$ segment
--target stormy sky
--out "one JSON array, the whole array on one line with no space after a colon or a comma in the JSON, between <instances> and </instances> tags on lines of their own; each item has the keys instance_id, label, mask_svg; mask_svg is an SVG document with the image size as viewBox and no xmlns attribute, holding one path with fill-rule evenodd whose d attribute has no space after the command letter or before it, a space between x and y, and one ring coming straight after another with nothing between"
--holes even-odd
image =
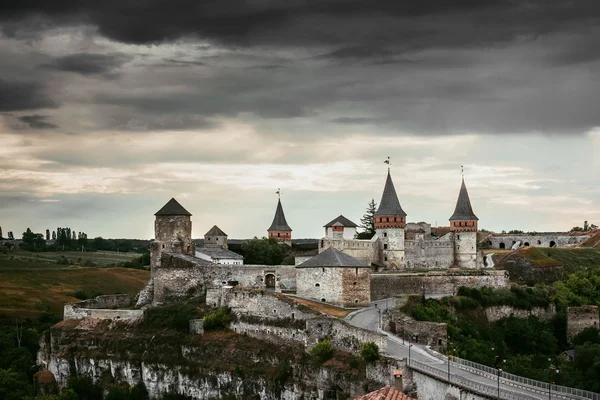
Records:
<instances>
[{"instance_id":1,"label":"stormy sky","mask_svg":"<svg viewBox=\"0 0 600 400\"><path fill-rule=\"evenodd\" d=\"M277 188L281 188L284 208L295 237L321 237L323 224L341 214L358 223L370 199L380 200L386 173L385 159L390 155L393 180L409 221L426 221L439 226L447 225L459 191L461 164L480 226L492 230L560 231L589 221L600 225L600 5L597 0L424 0L416 2L342 0L240 0L170 1L23 0L0 2L0 227L19 236L27 226L38 232L64 225L92 236L152 238L154 213L173 196L193 214L194 237L200 237L215 223L234 239L265 235L275 209Z\"/></svg>"}]
</instances>

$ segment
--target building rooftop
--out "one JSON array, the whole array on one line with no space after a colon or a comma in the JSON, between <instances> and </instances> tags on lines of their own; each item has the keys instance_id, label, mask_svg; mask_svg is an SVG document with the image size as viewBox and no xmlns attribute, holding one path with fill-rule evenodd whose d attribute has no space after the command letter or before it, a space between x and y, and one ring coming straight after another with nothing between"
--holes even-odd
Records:
<instances>
[{"instance_id":1,"label":"building rooftop","mask_svg":"<svg viewBox=\"0 0 600 400\"><path fill-rule=\"evenodd\" d=\"M478 217L474 213L471 204L466 186L463 177L462 184L460 190L459 195L454 213L450 218L450 221L459 220L478 220Z\"/></svg>"},{"instance_id":2,"label":"building rooftop","mask_svg":"<svg viewBox=\"0 0 600 400\"><path fill-rule=\"evenodd\" d=\"M396 389L388 385L380 389L355 398L354 400L418 400L408 396Z\"/></svg>"},{"instance_id":3,"label":"building rooftop","mask_svg":"<svg viewBox=\"0 0 600 400\"><path fill-rule=\"evenodd\" d=\"M375 216L405 216L407 215L402 208L398 199L392 179L388 169L388 173L385 185L380 204L378 209L375 213Z\"/></svg>"},{"instance_id":4,"label":"building rooftop","mask_svg":"<svg viewBox=\"0 0 600 400\"><path fill-rule=\"evenodd\" d=\"M357 227L359 226L342 215L340 215L328 223L324 225L324 227L341 226L339 225L346 227Z\"/></svg>"},{"instance_id":5,"label":"building rooftop","mask_svg":"<svg viewBox=\"0 0 600 400\"><path fill-rule=\"evenodd\" d=\"M223 232L220 228L215 225L204 235L207 236L229 236L224 232Z\"/></svg>"},{"instance_id":6,"label":"building rooftop","mask_svg":"<svg viewBox=\"0 0 600 400\"><path fill-rule=\"evenodd\" d=\"M332 247L329 248L301 264L295 267L298 268L310 268L333 267L347 267L366 268L370 268L370 266L355 258Z\"/></svg>"},{"instance_id":7,"label":"building rooftop","mask_svg":"<svg viewBox=\"0 0 600 400\"><path fill-rule=\"evenodd\" d=\"M287 222L285 216L282 206L281 202L279 199L278 202L274 218L272 223L268 230L269 231L292 231Z\"/></svg>"},{"instance_id":8,"label":"building rooftop","mask_svg":"<svg viewBox=\"0 0 600 400\"><path fill-rule=\"evenodd\" d=\"M243 256L232 251L217 247L202 247L196 249L196 253L197 252L204 254L214 259L243 259Z\"/></svg>"},{"instance_id":9,"label":"building rooftop","mask_svg":"<svg viewBox=\"0 0 600 400\"><path fill-rule=\"evenodd\" d=\"M171 215L173 216L178 215L191 216L192 214L187 211L182 205L173 198L167 202L159 211L155 213L156 216L160 215L164 215L166 216Z\"/></svg>"}]
</instances>

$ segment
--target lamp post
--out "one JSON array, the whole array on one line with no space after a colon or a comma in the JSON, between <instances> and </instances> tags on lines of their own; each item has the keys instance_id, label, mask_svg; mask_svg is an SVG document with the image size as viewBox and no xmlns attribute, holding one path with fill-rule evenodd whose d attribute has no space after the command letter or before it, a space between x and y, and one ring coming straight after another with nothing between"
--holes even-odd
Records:
<instances>
[{"instance_id":1,"label":"lamp post","mask_svg":"<svg viewBox=\"0 0 600 400\"><path fill-rule=\"evenodd\" d=\"M405 332L405 324L406 320L407 319L403 318L402 323L402 343L404 346L405 342L405 338L404 340Z\"/></svg>"},{"instance_id":2,"label":"lamp post","mask_svg":"<svg viewBox=\"0 0 600 400\"><path fill-rule=\"evenodd\" d=\"M549 374L549 382L548 380L549 386L548 399L551 400L551 385L555 383L555 382L552 381L553 374L552 373L553 370L557 375L560 371L560 370L552 365L551 360L550 356L548 359L550 365L549 366L550 371Z\"/></svg>"},{"instance_id":3,"label":"lamp post","mask_svg":"<svg viewBox=\"0 0 600 400\"><path fill-rule=\"evenodd\" d=\"M499 400L500 398L500 375L502 371L502 370L500 367L497 371L497 396Z\"/></svg>"}]
</instances>

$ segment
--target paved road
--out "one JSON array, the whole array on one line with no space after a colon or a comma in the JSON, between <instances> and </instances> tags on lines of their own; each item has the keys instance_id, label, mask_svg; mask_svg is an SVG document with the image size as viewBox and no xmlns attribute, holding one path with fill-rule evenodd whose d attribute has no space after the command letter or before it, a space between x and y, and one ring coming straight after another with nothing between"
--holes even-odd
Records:
<instances>
[{"instance_id":1,"label":"paved road","mask_svg":"<svg viewBox=\"0 0 600 400\"><path fill-rule=\"evenodd\" d=\"M447 359L442 360L435 357L425 351L422 345L414 344L409 347L408 341L403 342L400 338L388 336L388 346L387 353L397 358L409 358L409 351L411 359L442 369L447 370L448 366ZM346 319L352 325L373 331L378 331L380 324L381 312L394 306L392 300L382 300L371 303L371 307L360 310L349 315ZM498 385L498 380L488 376L484 376L460 369L456 363L450 363L450 371L452 375L457 375L471 381L481 383L495 387ZM528 395L541 400L549 399L548 392L538 390L533 388L528 389L505 384L501 378L500 388L514 392ZM558 397L553 394L551 399L563 399L567 397Z\"/></svg>"}]
</instances>

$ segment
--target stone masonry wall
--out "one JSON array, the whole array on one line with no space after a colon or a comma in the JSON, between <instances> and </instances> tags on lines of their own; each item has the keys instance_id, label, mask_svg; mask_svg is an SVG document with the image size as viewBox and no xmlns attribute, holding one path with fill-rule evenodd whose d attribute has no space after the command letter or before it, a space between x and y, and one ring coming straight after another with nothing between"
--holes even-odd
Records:
<instances>
[{"instance_id":1,"label":"stone masonry wall","mask_svg":"<svg viewBox=\"0 0 600 400\"><path fill-rule=\"evenodd\" d=\"M363 240L355 239L351 240L327 238L327 236L319 241L319 253L330 247L332 247L360 260L368 265L380 263L379 239L376 236L370 240Z\"/></svg>"},{"instance_id":2,"label":"stone masonry wall","mask_svg":"<svg viewBox=\"0 0 600 400\"><path fill-rule=\"evenodd\" d=\"M358 354L362 345L368 342L375 342L379 348L380 352L387 352L387 336L354 326L336 318L324 317L306 320L307 344L309 348L325 338L331 341L332 347L349 352L354 354Z\"/></svg>"},{"instance_id":3,"label":"stone masonry wall","mask_svg":"<svg viewBox=\"0 0 600 400\"><path fill-rule=\"evenodd\" d=\"M507 271L483 270L473 270L471 271L440 271L417 273L395 273L371 274L371 301L379 300L394 296L415 294L419 295L424 294L427 296L447 296L454 295L457 289L462 286L479 288L483 287L500 288L509 288L509 279Z\"/></svg>"},{"instance_id":4,"label":"stone masonry wall","mask_svg":"<svg viewBox=\"0 0 600 400\"><path fill-rule=\"evenodd\" d=\"M454 243L450 240L427 240L421 236L420 240L406 240L405 245L406 269L446 269L454 266Z\"/></svg>"},{"instance_id":5,"label":"stone masonry wall","mask_svg":"<svg viewBox=\"0 0 600 400\"><path fill-rule=\"evenodd\" d=\"M95 319L112 319L135 320L143 317L143 310L116 309L119 307L129 307L135 302L135 296L129 295L107 295L105 296L99 296L95 298L75 303L65 304L63 314L63 320L94 318Z\"/></svg>"},{"instance_id":6,"label":"stone masonry wall","mask_svg":"<svg viewBox=\"0 0 600 400\"><path fill-rule=\"evenodd\" d=\"M556 313L556 308L554 304L551 304L547 307L534 307L530 310L523 309L519 309L509 306L494 306L485 308L486 319L490 322L494 322L507 317L513 316L517 318L526 318L530 316L535 316L544 321L550 321Z\"/></svg>"},{"instance_id":7,"label":"stone masonry wall","mask_svg":"<svg viewBox=\"0 0 600 400\"><path fill-rule=\"evenodd\" d=\"M527 235L495 235L489 236L486 240L488 246L495 249L500 249L503 242L506 249L511 249L514 243L521 242L521 246L527 243L532 246L543 247L550 247L551 242L554 242L557 247L573 246L582 243L591 237L588 235L573 236L566 234L555 233L551 234Z\"/></svg>"},{"instance_id":8,"label":"stone masonry wall","mask_svg":"<svg viewBox=\"0 0 600 400\"><path fill-rule=\"evenodd\" d=\"M297 295L327 302L341 304L342 298L342 268L296 268Z\"/></svg>"},{"instance_id":9,"label":"stone masonry wall","mask_svg":"<svg viewBox=\"0 0 600 400\"><path fill-rule=\"evenodd\" d=\"M421 321L417 321L403 314L394 311L384 313L384 324L383 329L388 331L399 337L404 339L411 343L416 343L428 346L437 351L440 351L446 347L447 343L447 324L441 323Z\"/></svg>"},{"instance_id":10,"label":"stone masonry wall","mask_svg":"<svg viewBox=\"0 0 600 400\"><path fill-rule=\"evenodd\" d=\"M370 282L371 268L342 268L341 284L342 290L341 304L345 306L368 306L370 303Z\"/></svg>"},{"instance_id":11,"label":"stone masonry wall","mask_svg":"<svg viewBox=\"0 0 600 400\"><path fill-rule=\"evenodd\" d=\"M578 334L586 328L593 327L600 329L599 310L597 306L585 305L586 306L574 307L568 307L567 316L567 337L570 339Z\"/></svg>"},{"instance_id":12,"label":"stone masonry wall","mask_svg":"<svg viewBox=\"0 0 600 400\"><path fill-rule=\"evenodd\" d=\"M265 288L265 277L269 274L275 275L275 290L296 289L295 266L235 265L222 265L212 264L197 258L180 254L163 254L160 268L155 271L153 280L154 290L153 303L162 303L171 298L183 297L207 293L205 289L225 285L229 282L236 281L241 286L253 288Z\"/></svg>"}]
</instances>

